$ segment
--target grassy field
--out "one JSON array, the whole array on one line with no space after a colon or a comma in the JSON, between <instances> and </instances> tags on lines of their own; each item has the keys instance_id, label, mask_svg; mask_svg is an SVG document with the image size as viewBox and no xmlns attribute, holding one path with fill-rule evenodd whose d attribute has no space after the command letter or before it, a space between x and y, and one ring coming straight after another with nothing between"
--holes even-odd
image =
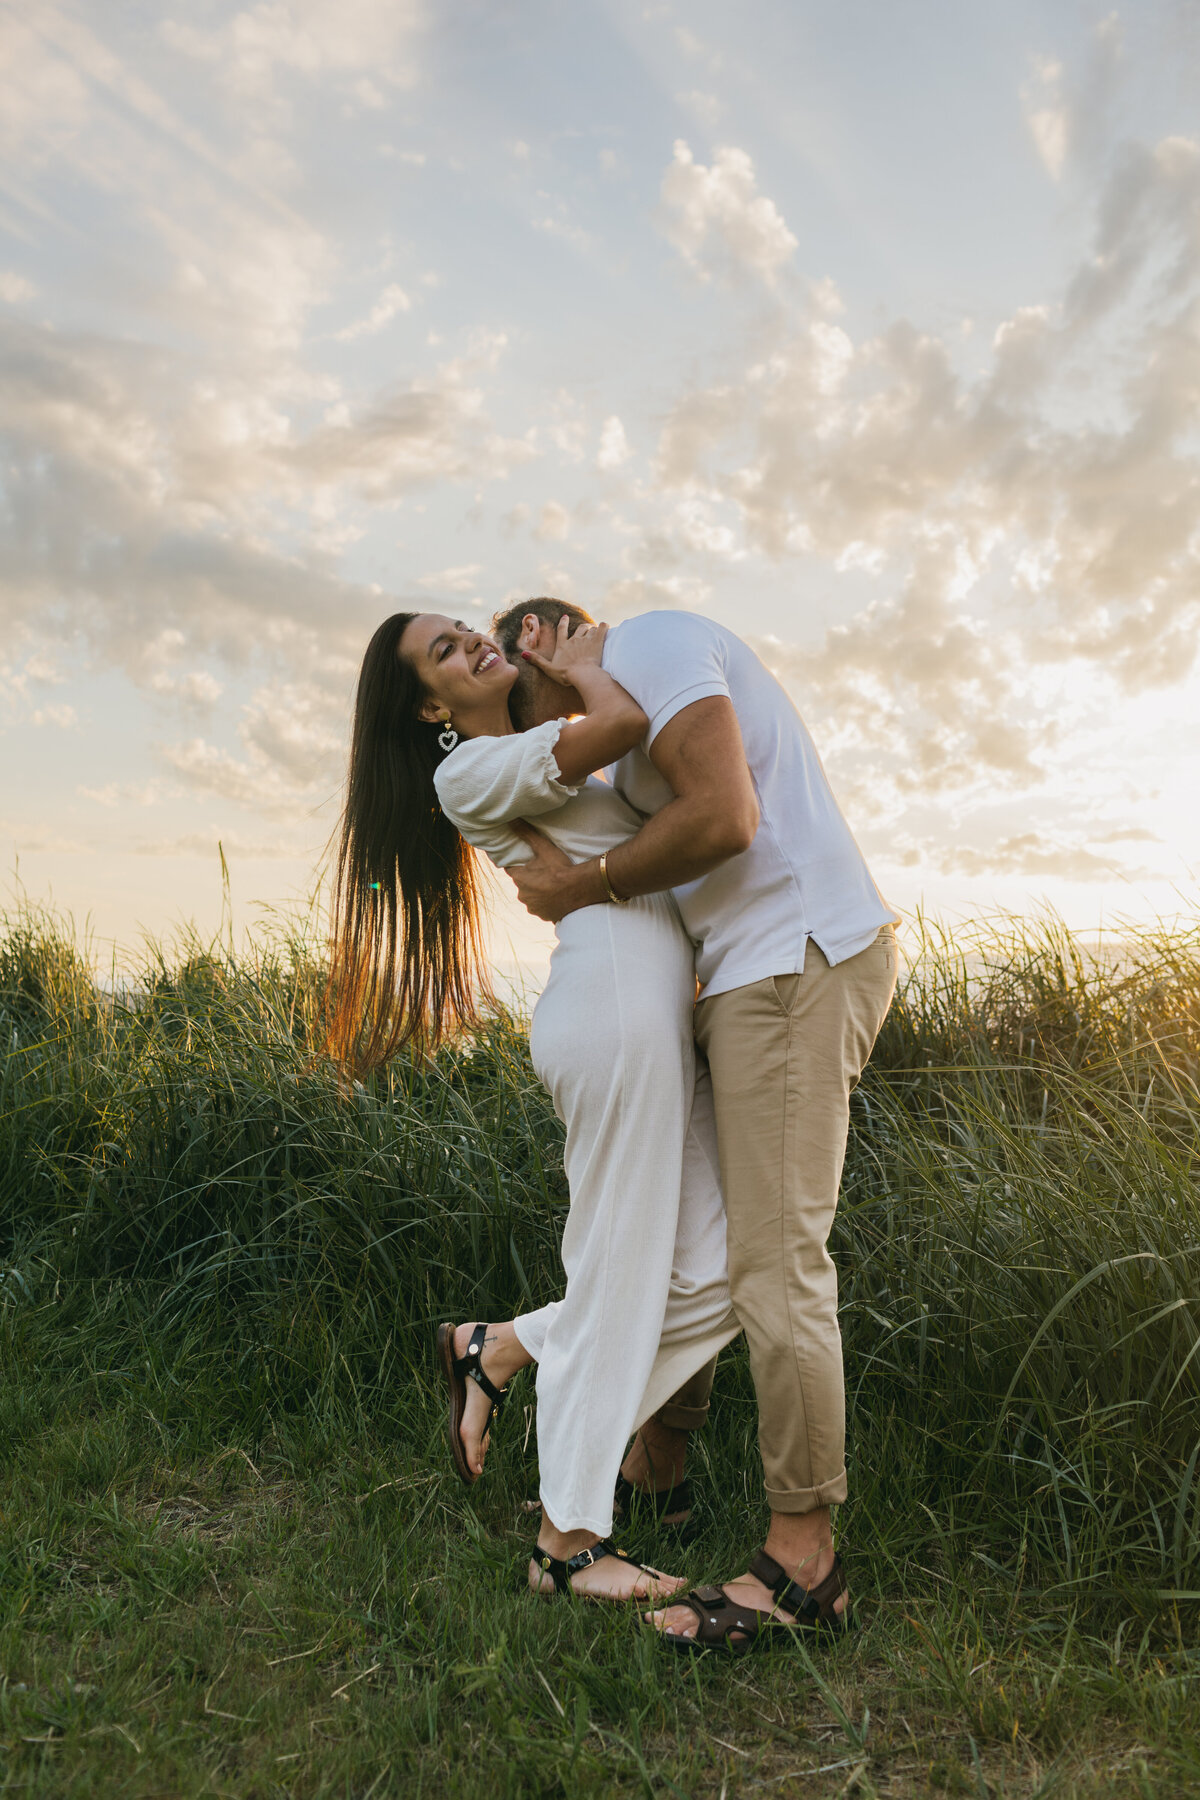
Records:
<instances>
[{"instance_id":1,"label":"grassy field","mask_svg":"<svg viewBox=\"0 0 1200 1800\"><path fill-rule=\"evenodd\" d=\"M518 1390L480 1486L467 1493L450 1474L430 1349L439 1318L499 1317L555 1294L564 1193L557 1122L530 1070L520 1022L499 1016L486 1040L423 1071L404 1063L347 1097L310 1045L321 969L302 941L269 943L239 962L210 945L148 960L137 987L114 1001L52 919L11 917L0 948L0 1793L43 1795L429 1796L778 1795L1171 1796L1200 1793L1200 931L1144 934L1116 962L1092 958L1055 923L994 922L954 941L909 939L910 972L858 1095L837 1237L852 1426L852 1498L838 1520L860 1627L846 1642L742 1659L669 1657L628 1613L531 1599L522 1590L530 1529L519 1504L535 1483L530 1386ZM737 1347L722 1359L712 1423L696 1446L701 1528L684 1552L639 1524L625 1541L697 1580L733 1573L762 1535L752 1391Z\"/></svg>"}]
</instances>

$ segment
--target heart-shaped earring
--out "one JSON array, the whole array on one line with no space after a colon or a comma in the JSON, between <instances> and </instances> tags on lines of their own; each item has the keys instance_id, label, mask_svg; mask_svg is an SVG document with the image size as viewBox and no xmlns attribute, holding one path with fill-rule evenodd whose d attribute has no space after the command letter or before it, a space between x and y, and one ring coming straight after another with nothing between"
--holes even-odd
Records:
<instances>
[{"instance_id":1,"label":"heart-shaped earring","mask_svg":"<svg viewBox=\"0 0 1200 1800\"><path fill-rule=\"evenodd\" d=\"M445 727L438 737L439 745L445 753L451 752L456 746L459 740L458 735L452 727L448 713L443 722Z\"/></svg>"}]
</instances>

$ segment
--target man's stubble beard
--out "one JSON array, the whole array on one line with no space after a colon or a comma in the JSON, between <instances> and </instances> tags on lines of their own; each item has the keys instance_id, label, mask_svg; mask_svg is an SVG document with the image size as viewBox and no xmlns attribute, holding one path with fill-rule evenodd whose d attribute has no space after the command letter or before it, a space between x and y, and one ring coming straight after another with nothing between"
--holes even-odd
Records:
<instances>
[{"instance_id":1,"label":"man's stubble beard","mask_svg":"<svg viewBox=\"0 0 1200 1800\"><path fill-rule=\"evenodd\" d=\"M550 720L568 716L585 711L577 691L554 682L521 659L511 656L508 660L518 669L518 675L509 696L509 711L515 728L521 733Z\"/></svg>"}]
</instances>

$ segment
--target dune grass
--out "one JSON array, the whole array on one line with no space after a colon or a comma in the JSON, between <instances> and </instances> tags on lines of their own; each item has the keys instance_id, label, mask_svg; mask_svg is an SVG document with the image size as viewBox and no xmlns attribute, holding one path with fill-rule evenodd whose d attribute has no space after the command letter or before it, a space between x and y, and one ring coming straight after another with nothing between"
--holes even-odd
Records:
<instances>
[{"instance_id":1,"label":"dune grass","mask_svg":"<svg viewBox=\"0 0 1200 1800\"><path fill-rule=\"evenodd\" d=\"M852 1427L852 1497L839 1518L861 1627L846 1643L747 1659L672 1659L627 1614L532 1600L521 1591L530 1529L519 1504L536 1480L528 1384L507 1412L483 1482L468 1493L450 1475L430 1350L438 1319L504 1316L556 1293L564 1192L558 1124L530 1069L521 1022L501 1013L477 1044L346 1093L312 1046L321 964L302 938L267 942L239 961L212 944L149 957L137 981L114 996L98 988L85 955L56 921L27 911L6 922L0 955L0 1791L38 1795L850 1795L1170 1796L1200 1791L1200 1194L1200 930L1146 931L1108 958L1088 951L1055 921L997 920L957 936L909 934L910 969L858 1095L836 1237ZM697 1580L735 1573L763 1531L752 1390L737 1346L721 1362L712 1423L696 1444L700 1530L683 1552L643 1521L627 1542Z\"/></svg>"}]
</instances>

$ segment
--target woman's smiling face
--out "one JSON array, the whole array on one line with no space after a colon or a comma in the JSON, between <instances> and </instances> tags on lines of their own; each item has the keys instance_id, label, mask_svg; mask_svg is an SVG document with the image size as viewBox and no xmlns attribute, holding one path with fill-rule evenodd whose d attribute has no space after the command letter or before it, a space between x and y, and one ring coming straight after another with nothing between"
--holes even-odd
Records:
<instances>
[{"instance_id":1,"label":"woman's smiling face","mask_svg":"<svg viewBox=\"0 0 1200 1800\"><path fill-rule=\"evenodd\" d=\"M467 724L476 715L489 713L504 705L518 672L492 638L462 622L434 613L417 615L404 630L398 652L413 667L428 696L418 716L429 721L448 711L453 722Z\"/></svg>"}]
</instances>

